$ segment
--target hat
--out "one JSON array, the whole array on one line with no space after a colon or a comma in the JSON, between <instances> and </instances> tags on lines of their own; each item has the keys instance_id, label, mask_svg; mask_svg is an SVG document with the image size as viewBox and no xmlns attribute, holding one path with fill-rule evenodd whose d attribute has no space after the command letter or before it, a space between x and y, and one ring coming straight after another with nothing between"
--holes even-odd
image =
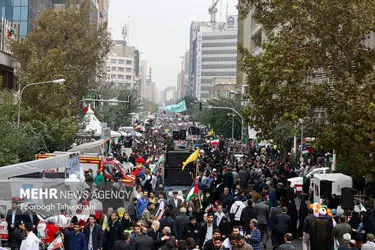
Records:
<instances>
[{"instance_id":1,"label":"hat","mask_svg":"<svg viewBox=\"0 0 375 250\"><path fill-rule=\"evenodd\" d=\"M351 238L351 234L349 233L345 233L343 236L343 240L345 241L349 241Z\"/></svg>"},{"instance_id":2,"label":"hat","mask_svg":"<svg viewBox=\"0 0 375 250\"><path fill-rule=\"evenodd\" d=\"M145 162L144 158L140 157L136 159L136 163L146 164L145 163Z\"/></svg>"}]
</instances>

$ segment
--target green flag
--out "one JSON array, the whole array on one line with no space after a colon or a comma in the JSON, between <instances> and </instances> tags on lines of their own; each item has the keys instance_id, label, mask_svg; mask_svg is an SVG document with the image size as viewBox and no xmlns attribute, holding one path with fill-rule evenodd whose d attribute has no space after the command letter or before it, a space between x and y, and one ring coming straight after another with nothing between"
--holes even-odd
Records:
<instances>
[{"instance_id":1,"label":"green flag","mask_svg":"<svg viewBox=\"0 0 375 250\"><path fill-rule=\"evenodd\" d=\"M177 113L186 111L186 105L185 100L181 101L180 103L172 105L166 106L164 107L164 111L165 110Z\"/></svg>"}]
</instances>

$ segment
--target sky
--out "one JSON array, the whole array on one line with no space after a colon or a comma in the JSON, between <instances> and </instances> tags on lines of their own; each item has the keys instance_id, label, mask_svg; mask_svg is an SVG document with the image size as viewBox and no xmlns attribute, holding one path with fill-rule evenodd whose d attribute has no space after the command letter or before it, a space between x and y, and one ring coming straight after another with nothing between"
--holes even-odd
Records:
<instances>
[{"instance_id":1,"label":"sky","mask_svg":"<svg viewBox=\"0 0 375 250\"><path fill-rule=\"evenodd\" d=\"M189 48L189 37L190 25L192 21L209 21L210 17L208 10L209 6L212 4L212 0L110 0L109 13L109 30L112 35L112 39L122 39L122 27L129 24L129 41L130 45L134 46L141 52L141 60L146 60L148 63L148 67L152 66L152 77L159 90L161 90L168 86L177 86L177 75L181 69L181 58ZM220 15L224 19L226 12L227 1L228 3L228 15L237 14L236 8L237 0L220 0L216 19L220 21Z\"/></svg>"}]
</instances>

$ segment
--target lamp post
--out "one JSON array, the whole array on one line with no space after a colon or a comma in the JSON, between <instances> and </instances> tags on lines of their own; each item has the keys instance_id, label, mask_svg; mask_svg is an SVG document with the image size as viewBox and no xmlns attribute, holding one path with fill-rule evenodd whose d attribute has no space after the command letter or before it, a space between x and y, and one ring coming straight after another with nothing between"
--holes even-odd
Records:
<instances>
[{"instance_id":1,"label":"lamp post","mask_svg":"<svg viewBox=\"0 0 375 250\"><path fill-rule=\"evenodd\" d=\"M55 80L48 81L42 82L32 83L25 86L21 89L21 87L19 88L18 93L18 99L19 97L18 106L18 116L17 123L18 127L20 125L20 121L21 107L22 94L25 89L30 86L40 85L50 83L60 84L64 84L65 83L65 79L57 79Z\"/></svg>"},{"instance_id":2,"label":"lamp post","mask_svg":"<svg viewBox=\"0 0 375 250\"><path fill-rule=\"evenodd\" d=\"M234 116L236 116L232 113L229 113L226 115L231 116L232 116L232 141L234 141Z\"/></svg>"},{"instance_id":3,"label":"lamp post","mask_svg":"<svg viewBox=\"0 0 375 250\"><path fill-rule=\"evenodd\" d=\"M221 107L213 106L209 105L208 108L209 109L219 109L230 110L238 115L241 119L241 144L243 141L243 125L244 121L243 117L239 112L232 108L228 107Z\"/></svg>"}]
</instances>

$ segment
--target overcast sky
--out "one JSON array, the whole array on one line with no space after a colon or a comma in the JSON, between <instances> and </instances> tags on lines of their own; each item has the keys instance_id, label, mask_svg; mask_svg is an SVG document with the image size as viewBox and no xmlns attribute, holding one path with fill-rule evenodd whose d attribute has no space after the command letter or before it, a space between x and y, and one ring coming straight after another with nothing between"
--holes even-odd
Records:
<instances>
[{"instance_id":1,"label":"overcast sky","mask_svg":"<svg viewBox=\"0 0 375 250\"><path fill-rule=\"evenodd\" d=\"M156 83L159 90L163 89L167 86L177 86L177 75L180 71L181 67L181 58L189 47L189 29L192 21L209 21L210 17L208 11L209 6L212 4L212 0L110 0L109 15L109 27L113 39L122 39L121 31L123 25L128 24L128 15L130 22L129 35L130 43L141 51L141 59L148 61L148 67L152 66L153 72L153 79ZM218 7L217 20L220 19L220 12L224 20L226 12L226 2L228 2L228 14L237 14L236 8L237 0L220 0Z\"/></svg>"}]
</instances>

